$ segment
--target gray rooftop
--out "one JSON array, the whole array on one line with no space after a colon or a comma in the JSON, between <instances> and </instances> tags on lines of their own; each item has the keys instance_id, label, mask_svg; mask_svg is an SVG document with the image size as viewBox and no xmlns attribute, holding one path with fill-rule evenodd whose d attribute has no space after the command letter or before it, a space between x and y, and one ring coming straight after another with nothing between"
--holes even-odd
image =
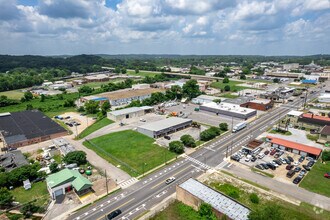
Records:
<instances>
[{"instance_id":1,"label":"gray rooftop","mask_svg":"<svg viewBox=\"0 0 330 220\"><path fill-rule=\"evenodd\" d=\"M16 151L11 151L8 153L1 155L0 156L0 166L5 168L6 171L10 171L14 169L28 164L28 162L25 157L20 150L14 150Z\"/></svg>"},{"instance_id":2,"label":"gray rooftop","mask_svg":"<svg viewBox=\"0 0 330 220\"><path fill-rule=\"evenodd\" d=\"M216 191L194 179L191 178L179 185L179 186L198 198L211 205L215 209L229 217L230 219L239 220L247 220L250 212L248 208L226 196Z\"/></svg>"},{"instance_id":3,"label":"gray rooftop","mask_svg":"<svg viewBox=\"0 0 330 220\"><path fill-rule=\"evenodd\" d=\"M153 131L160 131L168 128L174 126L179 125L183 123L189 122L193 122L192 121L191 119L185 119L177 117L172 117L162 120L150 123L140 126L138 127L140 128Z\"/></svg>"},{"instance_id":4,"label":"gray rooftop","mask_svg":"<svg viewBox=\"0 0 330 220\"><path fill-rule=\"evenodd\" d=\"M222 102L228 103L235 104L236 104L240 105L248 102L252 100L254 100L254 98L252 97L243 96L233 99L227 99Z\"/></svg>"},{"instance_id":5,"label":"gray rooftop","mask_svg":"<svg viewBox=\"0 0 330 220\"><path fill-rule=\"evenodd\" d=\"M131 108L120 109L122 110L117 110L109 112L109 114L116 116L129 114L131 113L138 112L143 110L145 110L139 107L129 107Z\"/></svg>"}]
</instances>

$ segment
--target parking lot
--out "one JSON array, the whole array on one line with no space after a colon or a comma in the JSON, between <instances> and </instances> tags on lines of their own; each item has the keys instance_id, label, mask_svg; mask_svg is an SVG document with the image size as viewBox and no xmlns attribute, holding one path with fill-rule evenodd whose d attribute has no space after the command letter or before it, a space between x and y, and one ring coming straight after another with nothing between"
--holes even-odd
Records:
<instances>
[{"instance_id":1,"label":"parking lot","mask_svg":"<svg viewBox=\"0 0 330 220\"><path fill-rule=\"evenodd\" d=\"M195 111L195 108L199 108L199 105L188 103L190 104L183 104L181 103L177 105L165 108L166 114L170 114L172 112L180 113L181 112L185 115L187 115L187 118L191 119L202 124L205 124L213 126L219 126L220 123L227 123L229 128L230 129L231 129L232 121L234 126L239 123L243 121L242 119L229 117L230 116L220 115L216 115L215 113L204 111Z\"/></svg>"},{"instance_id":2,"label":"parking lot","mask_svg":"<svg viewBox=\"0 0 330 220\"><path fill-rule=\"evenodd\" d=\"M309 162L309 158L305 158L299 162L301 156L287 151L282 151L278 149L271 148L269 144L265 144L261 149L261 151L256 152L253 156L249 155L245 155L242 150L233 155L240 155L239 163L240 163L260 171L266 173L270 174L274 176L273 178L282 182L293 184L293 180L298 177L302 170L307 170L302 166L307 166L308 162ZM291 177L287 177L287 173L291 170L295 170L295 168L297 172L292 171L293 175ZM280 160L279 164L273 161ZM301 175L301 180L306 175ZM292 166L288 168L288 162ZM293 161L288 160L290 156ZM266 164L269 166L265 166L259 164L261 164ZM309 171L302 171L306 174ZM276 168L270 167L273 165ZM269 165L267 164L273 164Z\"/></svg>"}]
</instances>

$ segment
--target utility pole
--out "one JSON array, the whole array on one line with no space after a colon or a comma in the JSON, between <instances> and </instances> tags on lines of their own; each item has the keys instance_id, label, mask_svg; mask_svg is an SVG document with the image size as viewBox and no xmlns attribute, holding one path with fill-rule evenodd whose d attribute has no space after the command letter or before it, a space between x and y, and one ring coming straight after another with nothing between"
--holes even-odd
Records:
<instances>
[{"instance_id":1,"label":"utility pole","mask_svg":"<svg viewBox=\"0 0 330 220\"><path fill-rule=\"evenodd\" d=\"M306 103L307 99L308 89L308 87L305 87L306 89L305 97L304 102L303 110L305 110Z\"/></svg>"},{"instance_id":2,"label":"utility pole","mask_svg":"<svg viewBox=\"0 0 330 220\"><path fill-rule=\"evenodd\" d=\"M105 175L106 185L107 195L108 193L108 186L107 173L105 169Z\"/></svg>"}]
</instances>

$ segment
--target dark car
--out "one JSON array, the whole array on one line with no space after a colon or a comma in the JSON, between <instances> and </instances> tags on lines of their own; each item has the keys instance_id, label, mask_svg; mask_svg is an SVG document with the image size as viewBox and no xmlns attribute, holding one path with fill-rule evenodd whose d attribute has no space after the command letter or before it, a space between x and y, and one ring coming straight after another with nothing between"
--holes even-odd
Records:
<instances>
[{"instance_id":1,"label":"dark car","mask_svg":"<svg viewBox=\"0 0 330 220\"><path fill-rule=\"evenodd\" d=\"M123 212L119 209L116 210L107 215L107 219L110 220L116 217L122 213Z\"/></svg>"},{"instance_id":2,"label":"dark car","mask_svg":"<svg viewBox=\"0 0 330 220\"><path fill-rule=\"evenodd\" d=\"M276 153L276 150L274 148L270 153L271 157L272 156Z\"/></svg>"},{"instance_id":3,"label":"dark car","mask_svg":"<svg viewBox=\"0 0 330 220\"><path fill-rule=\"evenodd\" d=\"M289 161L294 162L294 160L291 156L287 156L288 160L291 160Z\"/></svg>"},{"instance_id":4,"label":"dark car","mask_svg":"<svg viewBox=\"0 0 330 220\"><path fill-rule=\"evenodd\" d=\"M325 178L330 178L330 172L326 173L324 175Z\"/></svg>"},{"instance_id":5,"label":"dark car","mask_svg":"<svg viewBox=\"0 0 330 220\"><path fill-rule=\"evenodd\" d=\"M163 137L168 140L172 139L171 138L170 136L166 135Z\"/></svg>"},{"instance_id":6,"label":"dark car","mask_svg":"<svg viewBox=\"0 0 330 220\"><path fill-rule=\"evenodd\" d=\"M301 163L302 162L306 159L305 158L304 156L301 156L298 161Z\"/></svg>"},{"instance_id":7,"label":"dark car","mask_svg":"<svg viewBox=\"0 0 330 220\"><path fill-rule=\"evenodd\" d=\"M284 157L285 162L290 165L291 163L291 161L289 159L285 158Z\"/></svg>"},{"instance_id":8,"label":"dark car","mask_svg":"<svg viewBox=\"0 0 330 220\"><path fill-rule=\"evenodd\" d=\"M296 173L294 170L289 170L286 175L289 179L290 178Z\"/></svg>"},{"instance_id":9,"label":"dark car","mask_svg":"<svg viewBox=\"0 0 330 220\"><path fill-rule=\"evenodd\" d=\"M301 169L301 167L297 167L293 170L295 170L295 172L299 172Z\"/></svg>"},{"instance_id":10,"label":"dark car","mask_svg":"<svg viewBox=\"0 0 330 220\"><path fill-rule=\"evenodd\" d=\"M279 153L276 153L274 156L274 158L279 158L280 157Z\"/></svg>"},{"instance_id":11,"label":"dark car","mask_svg":"<svg viewBox=\"0 0 330 220\"><path fill-rule=\"evenodd\" d=\"M315 162L313 161L309 161L307 164L307 166L312 167L313 166Z\"/></svg>"},{"instance_id":12,"label":"dark car","mask_svg":"<svg viewBox=\"0 0 330 220\"><path fill-rule=\"evenodd\" d=\"M310 167L305 165L302 165L302 166L305 170L310 171Z\"/></svg>"},{"instance_id":13,"label":"dark car","mask_svg":"<svg viewBox=\"0 0 330 220\"><path fill-rule=\"evenodd\" d=\"M18 149L14 147L10 147L9 149L8 147L8 151L13 151Z\"/></svg>"},{"instance_id":14,"label":"dark car","mask_svg":"<svg viewBox=\"0 0 330 220\"><path fill-rule=\"evenodd\" d=\"M303 178L299 176L297 177L293 180L294 185L295 184L298 184L302 179Z\"/></svg>"},{"instance_id":15,"label":"dark car","mask_svg":"<svg viewBox=\"0 0 330 220\"><path fill-rule=\"evenodd\" d=\"M290 170L295 166L291 165L287 165L286 168L286 170Z\"/></svg>"},{"instance_id":16,"label":"dark car","mask_svg":"<svg viewBox=\"0 0 330 220\"><path fill-rule=\"evenodd\" d=\"M240 157L236 156L238 155L235 155L231 156L231 159L238 162L240 161Z\"/></svg>"},{"instance_id":17,"label":"dark car","mask_svg":"<svg viewBox=\"0 0 330 220\"><path fill-rule=\"evenodd\" d=\"M276 164L281 165L282 165L282 162L279 160L273 160Z\"/></svg>"},{"instance_id":18,"label":"dark car","mask_svg":"<svg viewBox=\"0 0 330 220\"><path fill-rule=\"evenodd\" d=\"M301 170L301 173L300 171L299 176L303 176L308 172L305 170Z\"/></svg>"},{"instance_id":19,"label":"dark car","mask_svg":"<svg viewBox=\"0 0 330 220\"><path fill-rule=\"evenodd\" d=\"M269 163L266 164L270 169L275 170L276 168L273 164Z\"/></svg>"},{"instance_id":20,"label":"dark car","mask_svg":"<svg viewBox=\"0 0 330 220\"><path fill-rule=\"evenodd\" d=\"M251 159L251 162L255 162L257 159L257 158L253 156Z\"/></svg>"},{"instance_id":21,"label":"dark car","mask_svg":"<svg viewBox=\"0 0 330 220\"><path fill-rule=\"evenodd\" d=\"M259 164L255 166L257 168L261 170L264 170L265 168Z\"/></svg>"},{"instance_id":22,"label":"dark car","mask_svg":"<svg viewBox=\"0 0 330 220\"><path fill-rule=\"evenodd\" d=\"M259 165L261 165L264 169L269 169L269 166L267 164L263 163Z\"/></svg>"},{"instance_id":23,"label":"dark car","mask_svg":"<svg viewBox=\"0 0 330 220\"><path fill-rule=\"evenodd\" d=\"M267 155L271 152L267 150L263 153L266 155Z\"/></svg>"}]
</instances>

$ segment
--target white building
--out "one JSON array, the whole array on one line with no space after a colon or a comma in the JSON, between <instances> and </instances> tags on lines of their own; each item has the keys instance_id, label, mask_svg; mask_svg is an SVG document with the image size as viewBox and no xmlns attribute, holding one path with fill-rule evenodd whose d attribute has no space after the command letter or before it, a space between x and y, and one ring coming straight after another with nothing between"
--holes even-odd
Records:
<instances>
[{"instance_id":1,"label":"white building","mask_svg":"<svg viewBox=\"0 0 330 220\"><path fill-rule=\"evenodd\" d=\"M201 95L197 97L192 99L192 103L197 104L201 104L213 102L214 100L218 100L220 99L222 101L226 100L226 98L219 97L213 96L203 95Z\"/></svg>"},{"instance_id":2,"label":"white building","mask_svg":"<svg viewBox=\"0 0 330 220\"><path fill-rule=\"evenodd\" d=\"M133 107L119 110L108 112L107 115L108 118L115 121L119 121L124 119L135 118L143 116L148 113L153 111L154 110L153 107L149 106L145 106L141 107Z\"/></svg>"},{"instance_id":3,"label":"white building","mask_svg":"<svg viewBox=\"0 0 330 220\"><path fill-rule=\"evenodd\" d=\"M132 87L134 89L146 89L150 88L150 84L133 84Z\"/></svg>"},{"instance_id":4,"label":"white building","mask_svg":"<svg viewBox=\"0 0 330 220\"><path fill-rule=\"evenodd\" d=\"M241 107L237 104L227 103L224 102L219 104L212 102L208 103L206 103L200 106L200 110L202 110L216 113L217 114L224 115L232 117L241 118L246 120L251 117L256 116L257 112L256 110L247 108Z\"/></svg>"},{"instance_id":5,"label":"white building","mask_svg":"<svg viewBox=\"0 0 330 220\"><path fill-rule=\"evenodd\" d=\"M283 64L283 69L286 70L298 69L299 67L299 63L290 63L288 64Z\"/></svg>"},{"instance_id":6,"label":"white building","mask_svg":"<svg viewBox=\"0 0 330 220\"><path fill-rule=\"evenodd\" d=\"M318 98L318 101L324 103L330 103L330 93L325 93L321 94Z\"/></svg>"}]
</instances>

